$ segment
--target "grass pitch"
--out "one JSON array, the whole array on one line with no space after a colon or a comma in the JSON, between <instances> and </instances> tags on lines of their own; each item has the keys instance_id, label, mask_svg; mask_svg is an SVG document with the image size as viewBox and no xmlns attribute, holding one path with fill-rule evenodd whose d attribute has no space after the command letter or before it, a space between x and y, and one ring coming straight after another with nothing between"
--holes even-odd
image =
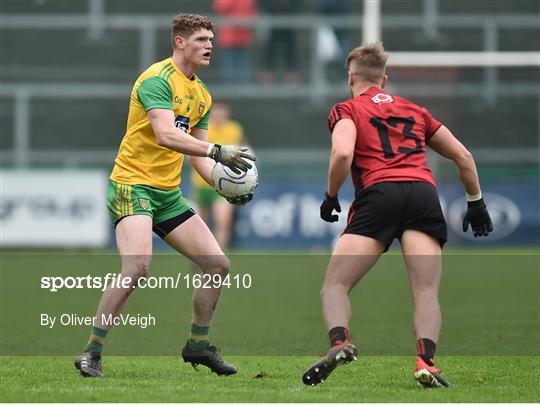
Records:
<instances>
[{"instance_id":1,"label":"grass pitch","mask_svg":"<svg viewBox=\"0 0 540 405\"><path fill-rule=\"evenodd\" d=\"M48 357L3 357L1 370L2 386L1 401L6 402L537 402L540 398L538 379L540 368L538 360L532 357L512 356L450 356L439 359L454 387L450 389L426 389L417 387L413 378L414 356L380 356L360 357L357 362L338 368L325 383L315 387L304 386L301 381L302 372L317 358L301 356L234 356L229 358L240 368L237 375L220 378L203 367L197 372L174 356L153 357L113 356L105 358L105 378L99 380L81 378L72 366L72 358L66 356Z\"/></svg>"},{"instance_id":2,"label":"grass pitch","mask_svg":"<svg viewBox=\"0 0 540 405\"><path fill-rule=\"evenodd\" d=\"M88 338L89 326L44 327L40 325L40 313L58 315L62 313L93 314L101 294L98 290L85 289L51 292L40 288L40 278L45 275L92 275L118 271L119 259L115 254L27 254L20 252L1 255L0 402L539 402L540 353L539 258L537 250L516 251L490 251L446 254L440 298L443 312L443 327L436 361L453 385L452 389L425 390L416 386L413 376L415 361L415 339L411 329L412 304L406 272L399 256L387 254L350 294L353 312L351 335L359 350L359 361L337 369L324 384L316 387L303 386L301 375L328 346L318 295L328 258L312 254L231 256L232 274L252 274L252 287L225 290L211 330L211 342L223 348L223 356L237 365L239 374L229 377L218 377L202 366L197 373L177 356L187 337L190 319L191 290L187 288L139 290L130 298L123 313L153 313L158 320L156 327L117 326L109 333L104 358L104 379L97 380L81 378L72 363ZM178 256L154 256L150 274L161 275L190 272L190 264Z\"/></svg>"}]
</instances>

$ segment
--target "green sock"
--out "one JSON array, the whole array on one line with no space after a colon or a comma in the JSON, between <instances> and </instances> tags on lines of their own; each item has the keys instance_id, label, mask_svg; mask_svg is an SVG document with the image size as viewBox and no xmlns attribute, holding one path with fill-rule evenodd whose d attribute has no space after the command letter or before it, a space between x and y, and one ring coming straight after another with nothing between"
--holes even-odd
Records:
<instances>
[{"instance_id":1,"label":"green sock","mask_svg":"<svg viewBox=\"0 0 540 405\"><path fill-rule=\"evenodd\" d=\"M189 351L200 351L205 349L209 345L208 336L210 326L199 326L195 324L191 324L191 335L187 342L187 347Z\"/></svg>"},{"instance_id":2,"label":"green sock","mask_svg":"<svg viewBox=\"0 0 540 405\"><path fill-rule=\"evenodd\" d=\"M96 326L93 326L91 332L89 340L83 352L102 352L103 346L105 344L105 340L108 330L102 329Z\"/></svg>"}]
</instances>

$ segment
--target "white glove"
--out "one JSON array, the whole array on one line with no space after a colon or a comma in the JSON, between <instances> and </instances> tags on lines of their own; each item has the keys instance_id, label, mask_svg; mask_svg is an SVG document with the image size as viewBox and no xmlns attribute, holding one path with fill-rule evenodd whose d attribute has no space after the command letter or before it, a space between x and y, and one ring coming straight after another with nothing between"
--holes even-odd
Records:
<instances>
[{"instance_id":1,"label":"white glove","mask_svg":"<svg viewBox=\"0 0 540 405\"><path fill-rule=\"evenodd\" d=\"M218 144L211 144L208 152L208 156L218 162L230 168L234 173L239 174L243 171L245 172L253 166L245 159L253 161L257 160L255 156L245 152L249 149L247 147L231 145L226 145L222 146Z\"/></svg>"}]
</instances>

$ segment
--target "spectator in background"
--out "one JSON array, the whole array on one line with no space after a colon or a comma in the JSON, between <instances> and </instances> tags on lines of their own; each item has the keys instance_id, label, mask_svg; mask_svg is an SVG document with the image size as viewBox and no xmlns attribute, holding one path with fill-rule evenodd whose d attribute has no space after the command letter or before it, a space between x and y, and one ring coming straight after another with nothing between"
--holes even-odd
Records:
<instances>
[{"instance_id":1,"label":"spectator in background","mask_svg":"<svg viewBox=\"0 0 540 405\"><path fill-rule=\"evenodd\" d=\"M283 77L285 82L294 84L299 82L297 55L297 35L294 28L279 27L270 29L269 37L266 43L264 57L264 71L261 77L262 84L270 84L274 82L275 78L274 74L283 66L285 71ZM270 16L296 14L299 10L300 2L297 0L261 0L259 3L260 9Z\"/></svg>"},{"instance_id":2,"label":"spectator in background","mask_svg":"<svg viewBox=\"0 0 540 405\"><path fill-rule=\"evenodd\" d=\"M347 51L350 47L348 33L348 28L343 28L329 27L334 33L338 44L339 50L337 57L329 64L329 74L331 79L336 79L343 80L343 61L347 56ZM324 17L337 17L347 15L351 12L350 2L342 0L315 0L315 4L317 9L318 14Z\"/></svg>"},{"instance_id":3,"label":"spectator in background","mask_svg":"<svg viewBox=\"0 0 540 405\"><path fill-rule=\"evenodd\" d=\"M316 5L318 13L322 16L333 17L347 15L351 12L349 2L341 0L316 0ZM346 52L350 47L347 33L348 29L343 29L332 27L338 41L340 48L340 53L339 57L340 61L346 57ZM340 66L341 70L342 66Z\"/></svg>"},{"instance_id":4,"label":"spectator in background","mask_svg":"<svg viewBox=\"0 0 540 405\"><path fill-rule=\"evenodd\" d=\"M235 82L248 82L252 81L252 64L250 59L249 50L254 40L254 35L253 28L226 24L219 27L217 34L218 45L223 49L221 64L221 80L228 83ZM214 11L219 15L223 17L238 18L254 18L257 14L257 10L255 0L214 0L213 5Z\"/></svg>"},{"instance_id":5,"label":"spectator in background","mask_svg":"<svg viewBox=\"0 0 540 405\"><path fill-rule=\"evenodd\" d=\"M208 224L212 221L214 234L220 246L223 250L227 249L231 238L234 213L234 206L229 203L222 197L194 170L192 173L192 186L193 184L192 196L198 207L198 212L201 218ZM233 142L238 145L245 144L242 127L239 123L231 120L231 110L228 104L221 102L213 103L211 117L209 121L209 141L218 144L229 144Z\"/></svg>"}]
</instances>

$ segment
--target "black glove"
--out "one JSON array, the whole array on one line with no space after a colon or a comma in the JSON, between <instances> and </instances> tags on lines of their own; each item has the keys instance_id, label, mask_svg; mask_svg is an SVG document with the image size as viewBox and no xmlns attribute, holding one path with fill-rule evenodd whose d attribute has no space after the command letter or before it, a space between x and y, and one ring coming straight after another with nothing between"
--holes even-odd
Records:
<instances>
[{"instance_id":1,"label":"black glove","mask_svg":"<svg viewBox=\"0 0 540 405\"><path fill-rule=\"evenodd\" d=\"M320 216L324 221L329 222L335 222L339 220L339 215L333 215L332 213L334 209L339 213L341 212L341 207L339 203L338 197L337 195L333 197L329 196L328 193L325 193L324 196L325 197L320 207Z\"/></svg>"},{"instance_id":2,"label":"black glove","mask_svg":"<svg viewBox=\"0 0 540 405\"><path fill-rule=\"evenodd\" d=\"M244 195L231 197L229 196L225 196L221 194L230 204L237 205L244 205L248 203L253 199L254 195L254 193L249 193Z\"/></svg>"},{"instance_id":3,"label":"black glove","mask_svg":"<svg viewBox=\"0 0 540 405\"><path fill-rule=\"evenodd\" d=\"M482 236L488 236L489 233L493 231L493 227L491 219L483 199L482 197L480 200L475 201L471 201L467 203L468 207L467 212L464 217L462 226L463 232L467 232L469 223L470 222L473 233L475 237Z\"/></svg>"}]
</instances>

